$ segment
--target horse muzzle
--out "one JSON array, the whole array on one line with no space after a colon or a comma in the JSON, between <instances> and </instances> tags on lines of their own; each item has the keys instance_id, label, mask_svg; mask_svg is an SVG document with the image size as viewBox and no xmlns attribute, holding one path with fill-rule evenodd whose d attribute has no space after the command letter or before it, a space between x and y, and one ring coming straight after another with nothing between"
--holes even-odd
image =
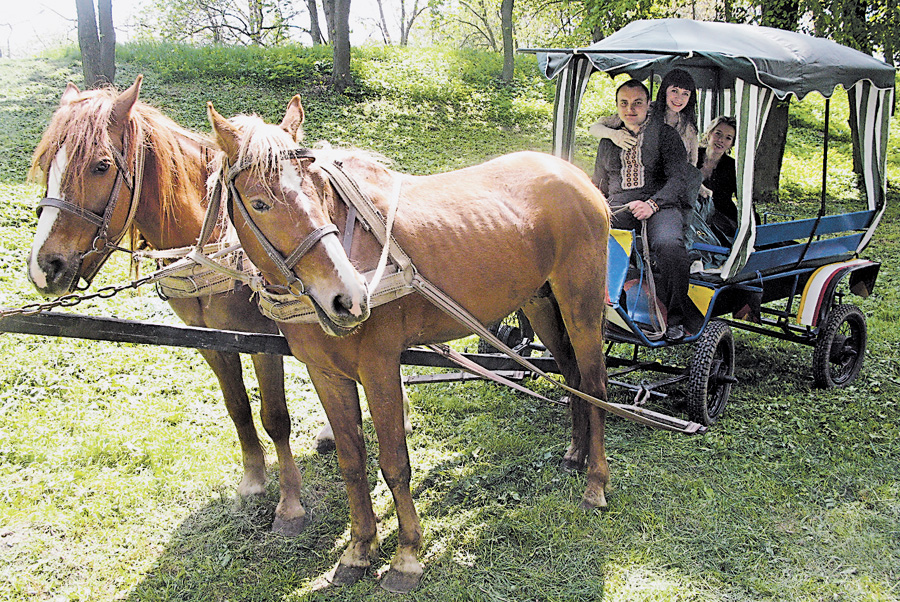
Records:
<instances>
[{"instance_id":1,"label":"horse muzzle","mask_svg":"<svg viewBox=\"0 0 900 602\"><path fill-rule=\"evenodd\" d=\"M308 293L316 312L320 326L328 335L342 337L351 334L370 316L369 297L368 291L363 284L360 291L343 291L327 296L325 300L313 292Z\"/></svg>"},{"instance_id":2,"label":"horse muzzle","mask_svg":"<svg viewBox=\"0 0 900 602\"><path fill-rule=\"evenodd\" d=\"M36 253L32 251L27 270L28 277L39 293L48 298L57 297L70 293L75 290L82 261L79 254L64 255L56 253Z\"/></svg>"}]
</instances>

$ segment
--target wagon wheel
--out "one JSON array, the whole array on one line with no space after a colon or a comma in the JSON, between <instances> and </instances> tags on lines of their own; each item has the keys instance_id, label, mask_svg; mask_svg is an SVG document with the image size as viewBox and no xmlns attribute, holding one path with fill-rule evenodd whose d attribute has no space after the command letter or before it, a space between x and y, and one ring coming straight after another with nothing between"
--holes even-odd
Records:
<instances>
[{"instance_id":1,"label":"wagon wheel","mask_svg":"<svg viewBox=\"0 0 900 602\"><path fill-rule=\"evenodd\" d=\"M813 372L815 385L820 388L829 388L842 387L853 381L860 372L865 354L867 339L867 329L865 317L859 308L851 304L837 305L829 312L818 334L814 350L813 363Z\"/></svg>"},{"instance_id":2,"label":"wagon wheel","mask_svg":"<svg viewBox=\"0 0 900 602\"><path fill-rule=\"evenodd\" d=\"M735 355L733 334L728 324L719 320L713 320L707 326L696 343L696 349L690 363L687 400L690 419L707 426L715 422L724 411L732 386L736 381L734 374Z\"/></svg>"},{"instance_id":3,"label":"wagon wheel","mask_svg":"<svg viewBox=\"0 0 900 602\"><path fill-rule=\"evenodd\" d=\"M510 348L515 349L525 343L518 351L520 355L527 357L531 354L531 348L526 344L534 341L535 333L525 315L521 310L517 310L499 323L489 326L488 330ZM479 338L478 347L478 353L497 353L500 352L484 339Z\"/></svg>"}]
</instances>

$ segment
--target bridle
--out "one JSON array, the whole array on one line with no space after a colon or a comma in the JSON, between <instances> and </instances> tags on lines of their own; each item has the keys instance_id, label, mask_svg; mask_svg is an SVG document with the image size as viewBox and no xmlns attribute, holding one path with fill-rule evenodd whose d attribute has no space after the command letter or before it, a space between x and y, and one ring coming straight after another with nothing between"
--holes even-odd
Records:
<instances>
[{"instance_id":1,"label":"bridle","mask_svg":"<svg viewBox=\"0 0 900 602\"><path fill-rule=\"evenodd\" d=\"M76 272L74 276L75 281L72 290L86 290L111 253L116 250L131 252L118 246L133 223L136 213L142 185L145 150L139 125L136 134L135 166L133 175L128 167L126 158L129 150L129 138L127 134L124 139L122 153L113 144L109 147L117 169L116 177L103 212L97 213L63 199L44 197L39 201L36 211L39 218L44 207L54 207L72 215L98 228L90 249L80 255L79 262L82 267L86 258L99 253L100 258L95 265L84 273ZM123 183L131 192L128 213L123 227L112 236L109 232L110 226L118 201ZM84 279L86 284L83 288L78 285L79 278Z\"/></svg>"},{"instance_id":2,"label":"bridle","mask_svg":"<svg viewBox=\"0 0 900 602\"><path fill-rule=\"evenodd\" d=\"M240 194L235 185L235 180L239 174L250 167L249 162L231 166L226 176L226 182L228 187L227 204L228 214L234 224L233 209L235 205L246 224L258 241L269 258L286 280L286 285L269 285L273 288L285 290L296 296L306 295L306 287L297 275L293 272L293 268L305 254L309 252L316 243L329 234L338 235L338 229L333 223L327 223L312 230L287 257L274 247L254 221L246 207ZM281 150L278 154L278 159L294 159L309 158L316 160L312 150L303 148Z\"/></svg>"}]
</instances>

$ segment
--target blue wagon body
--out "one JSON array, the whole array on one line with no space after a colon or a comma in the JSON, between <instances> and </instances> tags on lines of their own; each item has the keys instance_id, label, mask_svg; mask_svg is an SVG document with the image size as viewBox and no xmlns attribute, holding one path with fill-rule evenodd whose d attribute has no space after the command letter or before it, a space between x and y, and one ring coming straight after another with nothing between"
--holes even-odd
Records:
<instances>
[{"instance_id":1,"label":"blue wagon body","mask_svg":"<svg viewBox=\"0 0 900 602\"><path fill-rule=\"evenodd\" d=\"M689 296L704 319L702 328L684 339L698 348L683 377L689 381L688 404L691 419L709 424L720 415L733 382L734 349L731 326L814 346L813 375L818 386L844 386L858 375L865 349L865 318L855 306L843 304L843 288L865 297L874 286L880 264L860 258L885 210L888 121L893 107L894 68L872 57L824 39L763 27L673 19L637 21L590 47L562 49L533 49L546 76L557 79L553 153L569 160L573 159L577 113L589 77L596 72L654 80L676 67L689 71L698 85L699 128L721 114L733 115L737 120L736 166L739 225L733 246L694 245L717 259L714 269L705 266L692 274ZM755 151L773 101L818 92L828 99L839 85L848 91L856 115L855 142L862 158L864 207L857 211L828 213L824 175L819 215L805 219L756 220L752 201ZM649 270L639 251L641 246L634 232L614 231L609 243L609 340L651 348L669 345L661 337L649 291ZM828 106L827 99L823 175L827 169Z\"/></svg>"}]
</instances>

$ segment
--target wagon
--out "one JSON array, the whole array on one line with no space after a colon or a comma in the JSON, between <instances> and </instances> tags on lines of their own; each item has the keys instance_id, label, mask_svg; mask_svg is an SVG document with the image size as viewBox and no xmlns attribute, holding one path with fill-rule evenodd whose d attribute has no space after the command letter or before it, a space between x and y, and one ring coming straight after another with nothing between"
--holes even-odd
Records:
<instances>
[{"instance_id":1,"label":"wagon","mask_svg":"<svg viewBox=\"0 0 900 602\"><path fill-rule=\"evenodd\" d=\"M611 36L586 48L522 50L535 53L544 76L557 79L553 129L553 154L572 161L575 155L576 122L589 77L597 73L654 81L676 66L689 72L697 83L699 131L719 115L734 115L737 124L736 157L738 228L733 246L694 244L713 260L691 275L689 296L703 317L702 328L681 341L694 347L691 359L675 380L687 380L687 407L690 418L707 426L721 416L734 382L735 351L732 327L814 347L812 373L817 387L845 387L857 377L864 359L867 337L865 316L858 307L844 301L845 290L865 298L873 289L880 263L860 257L885 211L888 126L894 103L894 68L868 55L827 40L771 28L676 19L635 21ZM753 199L755 154L773 102L793 96L800 100L813 91L825 97L821 194L816 215L798 218L766 210ZM664 347L672 344L647 335L652 319L646 287L640 286L649 268L640 266L640 237L634 232L614 231L609 242L609 341L634 346L632 365L637 365L638 349ZM830 98L838 85L847 91L856 128L850 128L862 162L861 203L851 210L829 201L827 178Z\"/></svg>"}]
</instances>

